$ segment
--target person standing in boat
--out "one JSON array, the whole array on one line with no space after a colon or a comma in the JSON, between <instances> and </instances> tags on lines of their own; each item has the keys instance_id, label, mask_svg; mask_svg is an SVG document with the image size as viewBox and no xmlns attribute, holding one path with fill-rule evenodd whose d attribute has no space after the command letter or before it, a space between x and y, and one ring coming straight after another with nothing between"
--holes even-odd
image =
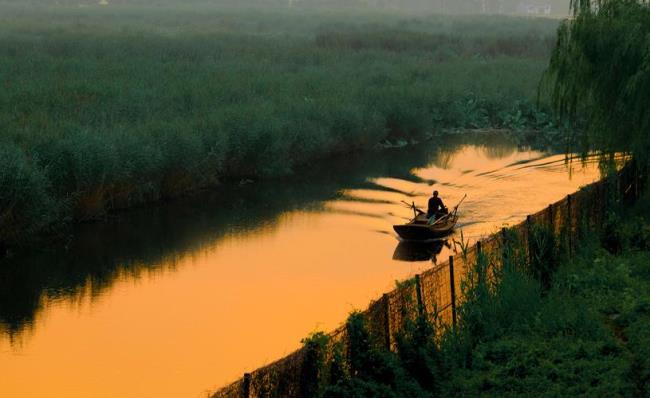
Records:
<instances>
[{"instance_id":1,"label":"person standing in boat","mask_svg":"<svg viewBox=\"0 0 650 398\"><path fill-rule=\"evenodd\" d=\"M428 204L427 216L429 219L430 224L440 216L449 213L446 207L438 195L438 190L433 190L433 196L429 199Z\"/></svg>"}]
</instances>

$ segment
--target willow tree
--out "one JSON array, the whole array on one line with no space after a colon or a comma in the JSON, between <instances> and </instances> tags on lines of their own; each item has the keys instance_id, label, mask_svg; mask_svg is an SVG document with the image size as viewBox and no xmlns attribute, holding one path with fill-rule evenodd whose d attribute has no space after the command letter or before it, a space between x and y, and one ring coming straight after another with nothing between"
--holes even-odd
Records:
<instances>
[{"instance_id":1,"label":"willow tree","mask_svg":"<svg viewBox=\"0 0 650 398\"><path fill-rule=\"evenodd\" d=\"M646 167L650 147L650 7L647 0L571 0L571 17L562 22L558 30L557 42L552 54L543 87L547 88L553 106L561 121L571 127L569 131L582 130L581 138L571 150L599 151L605 155L610 155L617 151L628 152Z\"/></svg>"}]
</instances>

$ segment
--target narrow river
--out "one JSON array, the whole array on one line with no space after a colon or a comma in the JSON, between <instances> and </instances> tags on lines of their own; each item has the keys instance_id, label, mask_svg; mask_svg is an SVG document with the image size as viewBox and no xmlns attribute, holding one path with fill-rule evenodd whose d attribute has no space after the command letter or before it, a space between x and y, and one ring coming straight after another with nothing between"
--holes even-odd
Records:
<instances>
[{"instance_id":1,"label":"narrow river","mask_svg":"<svg viewBox=\"0 0 650 398\"><path fill-rule=\"evenodd\" d=\"M224 193L216 192L115 216L105 223L81 225L55 249L26 256L15 256L0 264L0 395L4 397L121 397L198 397L299 347L301 339L314 330L334 330L352 309L360 309L402 280L446 258L455 245L420 248L399 244L391 225L405 221L412 213L399 202L404 200L424 206L432 190L437 189L448 206L452 206L465 194L469 195L461 208L460 229L470 241L520 220L599 177L596 163L576 161L567 166L565 156L532 150L515 144L500 136L451 137L442 142L360 156L351 156L313 166L289 182L243 184Z\"/></svg>"}]
</instances>

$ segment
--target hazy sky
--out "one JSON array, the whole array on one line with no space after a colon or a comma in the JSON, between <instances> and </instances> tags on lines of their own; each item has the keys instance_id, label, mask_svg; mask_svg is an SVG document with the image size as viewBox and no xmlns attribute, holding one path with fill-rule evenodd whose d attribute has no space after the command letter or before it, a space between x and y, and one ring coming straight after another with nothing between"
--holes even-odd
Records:
<instances>
[{"instance_id":1,"label":"hazy sky","mask_svg":"<svg viewBox=\"0 0 650 398\"><path fill-rule=\"evenodd\" d=\"M550 11L552 15L567 14L569 7L569 0L237 0L150 0L29 0L29 4L64 4L68 5L95 4L115 5L119 4L158 5L164 4L171 5L176 3L185 7L192 4L240 4L249 6L253 4L275 5L279 6L298 5L304 6L310 4L335 6L355 6L364 5L380 8L392 8L420 10L427 10L433 12L468 13L486 13L493 14L500 13L509 14L544 13L544 6L550 6ZM25 0L0 0L0 3L25 3Z\"/></svg>"}]
</instances>

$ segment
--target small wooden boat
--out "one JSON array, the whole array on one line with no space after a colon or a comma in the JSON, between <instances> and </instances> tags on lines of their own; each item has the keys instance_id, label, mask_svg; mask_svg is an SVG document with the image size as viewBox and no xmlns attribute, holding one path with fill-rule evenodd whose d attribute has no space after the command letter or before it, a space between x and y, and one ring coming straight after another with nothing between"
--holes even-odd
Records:
<instances>
[{"instance_id":1,"label":"small wooden boat","mask_svg":"<svg viewBox=\"0 0 650 398\"><path fill-rule=\"evenodd\" d=\"M453 211L447 214L441 216L435 222L430 223L425 212L418 208L413 204L407 204L414 212L414 218L407 223L393 226L394 230L402 239L410 241L424 241L438 239L449 235L453 230L458 220L458 208L460 204L465 198L465 197L455 206Z\"/></svg>"},{"instance_id":2,"label":"small wooden boat","mask_svg":"<svg viewBox=\"0 0 650 398\"><path fill-rule=\"evenodd\" d=\"M455 212L443 216L430 226L429 221L424 213L419 214L406 224L393 226L394 230L402 239L414 241L418 241L438 239L448 235L451 233L457 222L458 218L457 214Z\"/></svg>"}]
</instances>

